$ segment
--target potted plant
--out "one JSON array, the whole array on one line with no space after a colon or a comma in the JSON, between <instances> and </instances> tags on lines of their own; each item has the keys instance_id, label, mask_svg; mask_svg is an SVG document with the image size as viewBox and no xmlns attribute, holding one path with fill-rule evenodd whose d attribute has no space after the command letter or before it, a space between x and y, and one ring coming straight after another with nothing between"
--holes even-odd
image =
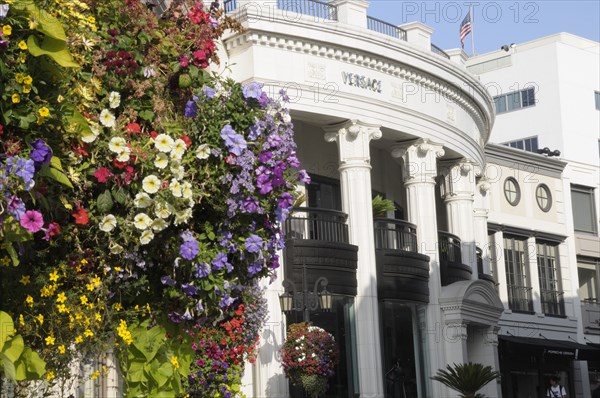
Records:
<instances>
[{"instance_id":1,"label":"potted plant","mask_svg":"<svg viewBox=\"0 0 600 398\"><path fill-rule=\"evenodd\" d=\"M301 386L311 398L317 398L320 394L324 394L328 386L328 378L334 375L338 360L338 349L334 337L323 329L305 322L290 325L285 342L282 349L282 364L286 375L294 385Z\"/></svg>"},{"instance_id":2,"label":"potted plant","mask_svg":"<svg viewBox=\"0 0 600 398\"><path fill-rule=\"evenodd\" d=\"M485 395L476 393L490 382L499 377L499 373L495 371L489 366L485 366L479 363L474 363L470 362L465 364L459 364L447 365L446 370L438 370L437 374L431 378L460 393L460 398L485 398Z\"/></svg>"}]
</instances>

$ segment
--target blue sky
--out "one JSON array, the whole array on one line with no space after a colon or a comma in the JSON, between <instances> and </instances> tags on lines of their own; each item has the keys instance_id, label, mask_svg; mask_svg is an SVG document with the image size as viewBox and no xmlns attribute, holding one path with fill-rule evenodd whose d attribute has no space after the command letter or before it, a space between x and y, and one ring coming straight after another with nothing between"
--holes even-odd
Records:
<instances>
[{"instance_id":1,"label":"blue sky","mask_svg":"<svg viewBox=\"0 0 600 398\"><path fill-rule=\"evenodd\" d=\"M600 0L587 0L557 1L553 0L535 1L517 1L513 0L485 1L473 1L475 52L479 54L499 49L504 44L521 43L560 32L567 32L600 42ZM389 0L371 0L368 14L393 24L399 25L417 20L431 26L434 30L431 42L444 49L460 47L459 34L459 26L468 10L468 0L447 1L411 1ZM471 34L465 39L465 51L471 55Z\"/></svg>"}]
</instances>

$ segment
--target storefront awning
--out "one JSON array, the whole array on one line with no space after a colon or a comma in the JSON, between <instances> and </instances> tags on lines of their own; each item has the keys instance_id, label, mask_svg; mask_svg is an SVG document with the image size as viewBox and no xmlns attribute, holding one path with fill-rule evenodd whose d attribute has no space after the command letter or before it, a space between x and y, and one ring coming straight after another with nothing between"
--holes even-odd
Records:
<instances>
[{"instance_id":1,"label":"storefront awning","mask_svg":"<svg viewBox=\"0 0 600 398\"><path fill-rule=\"evenodd\" d=\"M600 348L589 345L583 344L573 341L557 340L540 338L513 336L499 335L499 340L517 344L539 347L544 349L544 351L550 354L559 354L560 356L561 351L568 351L575 352L575 350L579 350L577 355L578 359L588 359L597 358L600 354Z\"/></svg>"}]
</instances>

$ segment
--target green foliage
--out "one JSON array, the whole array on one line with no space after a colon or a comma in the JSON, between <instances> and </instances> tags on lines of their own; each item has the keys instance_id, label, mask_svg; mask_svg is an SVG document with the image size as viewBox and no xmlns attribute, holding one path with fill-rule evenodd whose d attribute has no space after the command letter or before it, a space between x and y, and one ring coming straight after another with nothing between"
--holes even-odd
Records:
<instances>
[{"instance_id":1,"label":"green foliage","mask_svg":"<svg viewBox=\"0 0 600 398\"><path fill-rule=\"evenodd\" d=\"M384 217L388 211L394 211L395 207L392 200L382 198L379 194L372 199L373 217Z\"/></svg>"},{"instance_id":2,"label":"green foliage","mask_svg":"<svg viewBox=\"0 0 600 398\"><path fill-rule=\"evenodd\" d=\"M6 312L0 311L0 373L4 376L11 380L31 380L40 379L46 371L45 368L46 364L37 353L32 351L30 347L25 347L23 339L21 335L15 335L14 323L12 319Z\"/></svg>"},{"instance_id":3,"label":"green foliage","mask_svg":"<svg viewBox=\"0 0 600 398\"><path fill-rule=\"evenodd\" d=\"M474 363L470 362L465 364L459 364L447 365L446 370L439 369L437 374L431 378L460 393L460 398L485 398L484 394L479 394L476 392L499 376L498 372L494 371L491 366L485 366L479 363Z\"/></svg>"},{"instance_id":4,"label":"green foliage","mask_svg":"<svg viewBox=\"0 0 600 398\"><path fill-rule=\"evenodd\" d=\"M327 389L328 383L328 378L324 376L316 375L301 374L299 377L302 384L308 395L312 397L312 398L316 398L320 395L325 393Z\"/></svg>"}]
</instances>

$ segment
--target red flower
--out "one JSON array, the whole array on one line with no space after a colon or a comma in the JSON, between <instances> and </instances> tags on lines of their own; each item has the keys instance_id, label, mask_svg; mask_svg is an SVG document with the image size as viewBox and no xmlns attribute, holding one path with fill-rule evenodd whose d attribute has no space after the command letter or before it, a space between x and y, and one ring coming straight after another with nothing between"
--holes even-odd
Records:
<instances>
[{"instance_id":1,"label":"red flower","mask_svg":"<svg viewBox=\"0 0 600 398\"><path fill-rule=\"evenodd\" d=\"M119 169L122 169L126 167L128 163L126 162L121 162L119 161L115 158L113 161L113 165Z\"/></svg>"},{"instance_id":2,"label":"red flower","mask_svg":"<svg viewBox=\"0 0 600 398\"><path fill-rule=\"evenodd\" d=\"M72 215L75 219L75 223L78 224L82 225L86 225L89 221L87 211L83 208L79 208L78 210L72 213Z\"/></svg>"},{"instance_id":3,"label":"red flower","mask_svg":"<svg viewBox=\"0 0 600 398\"><path fill-rule=\"evenodd\" d=\"M73 146L73 150L76 151L74 152L81 156L89 156L89 154L87 151L89 150L89 146L85 143L83 143L77 146Z\"/></svg>"},{"instance_id":4,"label":"red flower","mask_svg":"<svg viewBox=\"0 0 600 398\"><path fill-rule=\"evenodd\" d=\"M128 133L140 133L141 129L139 124L137 123L128 123L125 128Z\"/></svg>"},{"instance_id":5,"label":"red flower","mask_svg":"<svg viewBox=\"0 0 600 398\"><path fill-rule=\"evenodd\" d=\"M192 142L190 138L186 135L184 135L184 136L180 138L185 142L187 148L189 148L191 146Z\"/></svg>"},{"instance_id":6,"label":"red flower","mask_svg":"<svg viewBox=\"0 0 600 398\"><path fill-rule=\"evenodd\" d=\"M94 172L94 176L97 178L98 182L103 183L107 182L107 179L114 175L105 167L101 167Z\"/></svg>"},{"instance_id":7,"label":"red flower","mask_svg":"<svg viewBox=\"0 0 600 398\"><path fill-rule=\"evenodd\" d=\"M155 139L157 136L159 134L154 131L152 131L151 130L150 135L152 138L153 139Z\"/></svg>"}]
</instances>

